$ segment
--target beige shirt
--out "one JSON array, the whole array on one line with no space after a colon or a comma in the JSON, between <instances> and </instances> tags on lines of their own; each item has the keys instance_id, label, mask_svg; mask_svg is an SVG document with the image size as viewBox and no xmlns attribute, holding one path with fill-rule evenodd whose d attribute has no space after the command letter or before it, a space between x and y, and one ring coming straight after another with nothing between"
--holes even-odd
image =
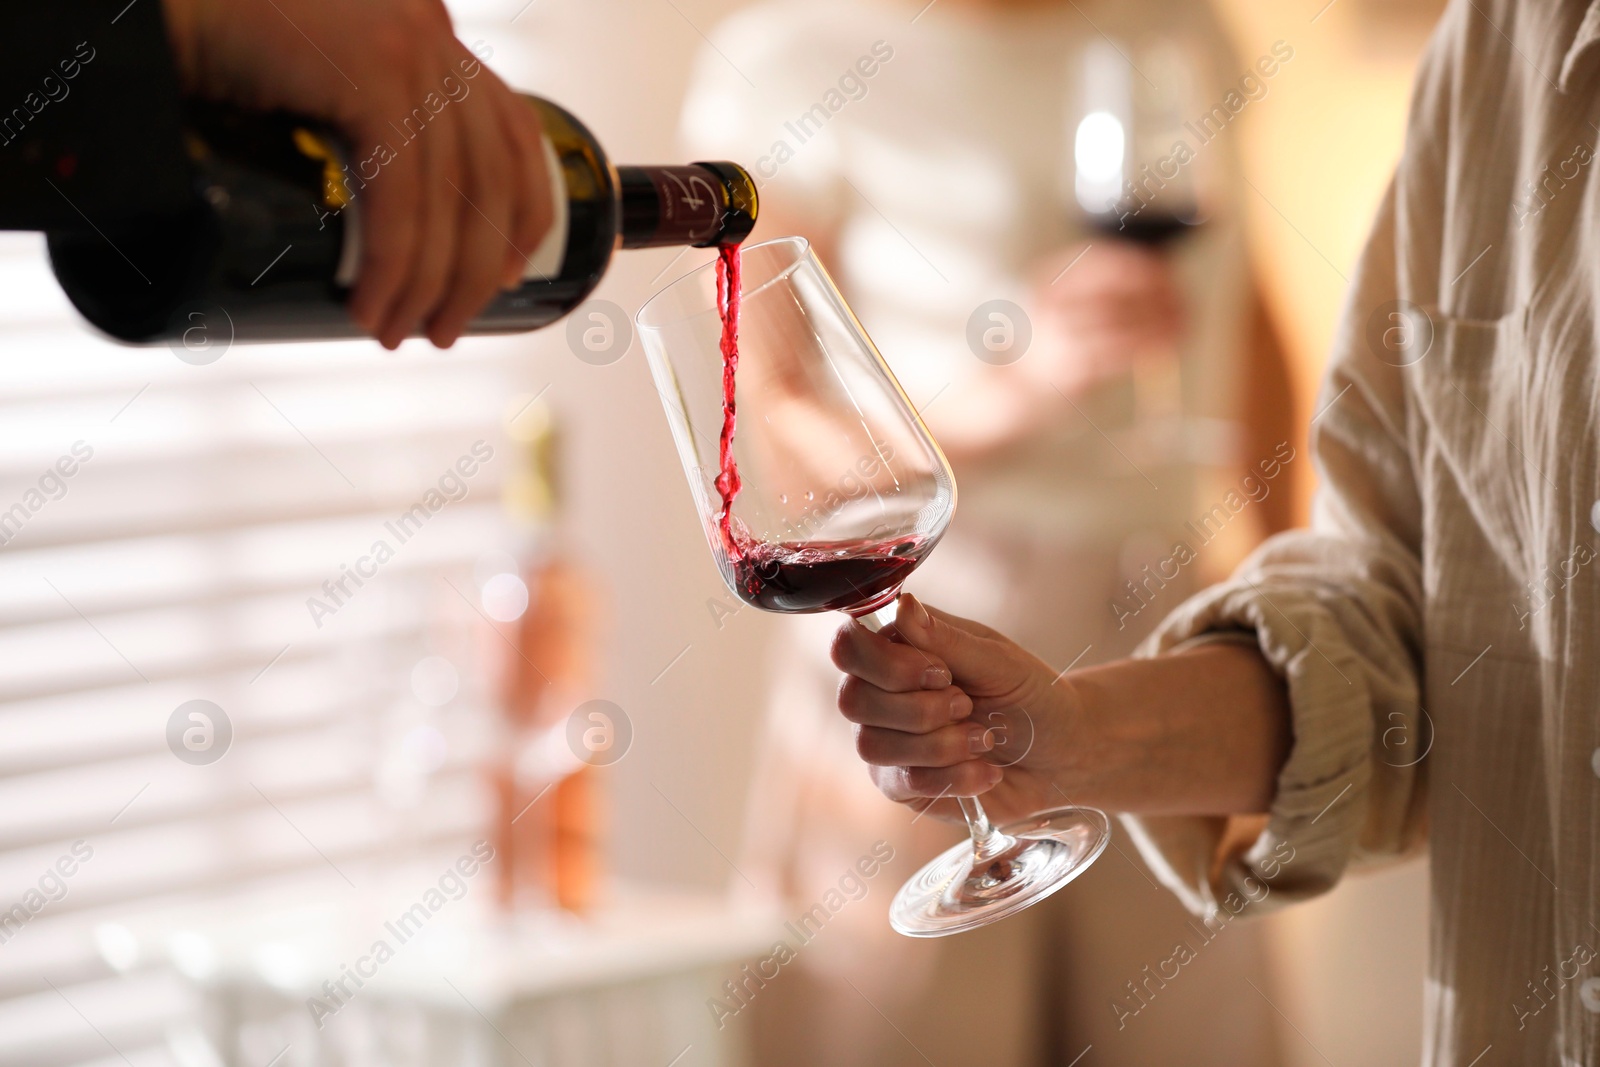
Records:
<instances>
[{"instance_id":1,"label":"beige shirt","mask_svg":"<svg viewBox=\"0 0 1600 1067\"><path fill-rule=\"evenodd\" d=\"M1454 0L1435 35L1419 74L1406 150L1353 283L1314 426L1313 449L1323 482L1311 529L1273 538L1229 581L1182 606L1149 645L1153 653L1209 631L1248 630L1289 684L1295 739L1265 833L1230 855L1217 820L1149 817L1129 824L1164 878L1195 907L1238 909L1229 897L1285 904L1328 890L1348 868L1428 847L1433 900L1424 1059L1427 1064L1600 1064L1600 573L1600 367L1595 359L1600 271L1600 187L1593 156L1600 105L1600 0Z\"/></svg>"}]
</instances>

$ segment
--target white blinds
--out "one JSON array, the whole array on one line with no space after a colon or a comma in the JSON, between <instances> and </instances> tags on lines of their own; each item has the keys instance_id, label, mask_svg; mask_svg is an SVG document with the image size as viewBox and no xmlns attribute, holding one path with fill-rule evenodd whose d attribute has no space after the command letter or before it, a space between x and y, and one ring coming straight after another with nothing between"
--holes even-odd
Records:
<instances>
[{"instance_id":1,"label":"white blinds","mask_svg":"<svg viewBox=\"0 0 1600 1067\"><path fill-rule=\"evenodd\" d=\"M506 566L499 488L515 461L498 428L515 408L512 364L526 340L471 341L443 354L419 344L389 356L371 344L235 347L210 366L189 366L164 348L130 349L102 342L78 324L50 276L36 235L0 235L0 603L0 1065L216 1063L194 1026L189 995L169 962L140 958L121 920L154 911L178 916L198 898L237 897L242 915L257 900L359 900L401 865L430 869L481 834L489 804L472 768L489 743L482 685L489 653L504 649L477 611L479 583ZM191 766L168 749L168 719L179 705L198 698L221 706L232 725L232 747L218 763ZM206 946L178 940L172 953L203 972ZM306 600L315 595L332 611L314 619ZM394 551L379 564L373 549L382 540ZM410 510L403 542L394 530Z\"/></svg>"}]
</instances>

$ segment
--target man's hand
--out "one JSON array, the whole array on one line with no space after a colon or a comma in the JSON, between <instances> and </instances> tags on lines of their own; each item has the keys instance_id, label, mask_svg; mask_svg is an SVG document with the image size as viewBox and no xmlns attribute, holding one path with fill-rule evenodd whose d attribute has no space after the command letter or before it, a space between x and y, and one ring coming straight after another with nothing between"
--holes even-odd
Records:
<instances>
[{"instance_id":1,"label":"man's hand","mask_svg":"<svg viewBox=\"0 0 1600 1067\"><path fill-rule=\"evenodd\" d=\"M326 121L346 137L354 160L365 160L387 145L379 172L357 194L363 209L361 272L349 306L354 320L391 350L420 326L438 347L448 347L500 288L515 286L550 222L550 194L537 115L456 39L442 0L164 0L169 30L186 92L263 110L280 108ZM403 134L401 124L416 111L427 119Z\"/></svg>"},{"instance_id":2,"label":"man's hand","mask_svg":"<svg viewBox=\"0 0 1600 1067\"><path fill-rule=\"evenodd\" d=\"M903 594L891 636L849 621L837 633L831 655L846 676L838 696L839 710L857 726L857 748L880 790L891 799L948 820L961 818L954 797L982 794L989 813L1000 823L1052 807L1081 804L1122 812L1219 815L1252 814L1267 811L1292 738L1285 685L1252 644L1223 642L1149 660L1125 660L1064 675L983 625L926 607Z\"/></svg>"}]
</instances>

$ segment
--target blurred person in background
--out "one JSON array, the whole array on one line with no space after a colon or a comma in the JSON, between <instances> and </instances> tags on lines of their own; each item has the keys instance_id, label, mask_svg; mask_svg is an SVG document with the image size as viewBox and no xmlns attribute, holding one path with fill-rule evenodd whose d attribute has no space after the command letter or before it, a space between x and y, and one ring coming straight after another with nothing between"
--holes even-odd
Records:
<instances>
[{"instance_id":1,"label":"blurred person in background","mask_svg":"<svg viewBox=\"0 0 1600 1067\"><path fill-rule=\"evenodd\" d=\"M1061 669L1125 656L1163 613L1242 555L1219 542L1172 574L1173 535L1230 491L1259 460L1294 456L1285 372L1248 267L1234 147L1225 133L1204 146L1215 192L1208 224L1165 250L1091 232L1072 193L1074 56L1109 42L1171 35L1195 56L1198 110L1222 100L1247 67L1236 59L1208 7L1181 0L1089 5L1043 0L854 0L823 3L769 0L738 13L713 33L688 93L682 130L693 154L744 159L763 182L763 235L809 237L955 467L961 499L954 525L909 587L960 614L987 618ZM892 844L899 862L872 887L871 903L845 909L755 1005L756 1056L762 1064L921 1064L921 1049L939 1050L938 1063L1067 1063L1093 1043L1095 1064L1265 1064L1277 1061L1272 1012L1245 982L1268 988L1260 928L1236 928L1203 948L1202 977L1167 984L1147 1008L1129 990L1191 934L1184 911L1120 845L1065 893L997 926L929 943L893 934L883 912L901 877L955 840L949 829L886 807L856 761L850 728L833 710L838 678L827 657L833 618L786 618L779 633L767 738L758 763L742 871L802 913L879 839ZM1289 522L1291 463L1272 482L1251 482L1249 514L1227 530L1237 550ZM1153 426L1141 389L1166 374L1178 382L1176 425ZM985 329L1032 333L1020 357L984 345ZM1023 307L1026 319L992 318L982 306L998 298Z\"/></svg>"}]
</instances>

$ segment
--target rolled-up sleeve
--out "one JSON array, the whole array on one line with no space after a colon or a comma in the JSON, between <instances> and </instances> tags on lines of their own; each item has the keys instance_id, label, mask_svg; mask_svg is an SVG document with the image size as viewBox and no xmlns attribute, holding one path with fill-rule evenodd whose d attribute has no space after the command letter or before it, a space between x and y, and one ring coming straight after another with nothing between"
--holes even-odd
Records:
<instances>
[{"instance_id":1,"label":"rolled-up sleeve","mask_svg":"<svg viewBox=\"0 0 1600 1067\"><path fill-rule=\"evenodd\" d=\"M1271 905L1291 903L1329 890L1352 863L1405 853L1419 843L1423 832L1425 762L1405 758L1404 734L1417 739L1423 728L1418 701L1421 648L1421 509L1408 440L1405 393L1399 370L1372 350L1370 323L1396 306L1396 231L1405 227L1402 177L1386 198L1355 279L1312 430L1312 458L1321 480L1311 528L1281 534L1262 545L1227 582L1190 599L1163 623L1139 654L1161 656L1208 634L1252 641L1287 684L1294 737L1264 829L1252 838L1224 819L1164 816L1125 819L1128 829L1157 874L1197 913L1215 909L1232 894Z\"/></svg>"}]
</instances>

